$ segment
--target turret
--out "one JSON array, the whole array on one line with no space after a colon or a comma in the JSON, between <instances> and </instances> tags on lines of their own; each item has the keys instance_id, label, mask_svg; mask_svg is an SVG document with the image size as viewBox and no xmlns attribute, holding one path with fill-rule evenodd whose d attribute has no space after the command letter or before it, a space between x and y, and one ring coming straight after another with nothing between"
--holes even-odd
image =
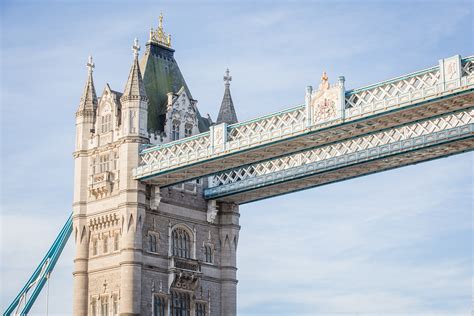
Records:
<instances>
[{"instance_id":1,"label":"turret","mask_svg":"<svg viewBox=\"0 0 474 316\"><path fill-rule=\"evenodd\" d=\"M88 76L86 84L84 88L76 114L76 151L81 150L86 150L88 145L88 141L94 126L95 119L97 106L98 102L93 80L93 68L96 66L93 62L92 56L90 56L86 65L88 69Z\"/></svg>"},{"instance_id":2,"label":"turret","mask_svg":"<svg viewBox=\"0 0 474 316\"><path fill-rule=\"evenodd\" d=\"M237 123L238 121L233 103L230 91L230 81L232 80L232 76L229 75L229 69L227 69L224 76L225 88L223 99L221 105L216 123L217 124L223 123L232 124Z\"/></svg>"},{"instance_id":3,"label":"turret","mask_svg":"<svg viewBox=\"0 0 474 316\"><path fill-rule=\"evenodd\" d=\"M122 104L122 136L126 137L129 136L135 136L148 137L147 126L148 101L142 77L138 60L138 53L140 49L137 38L135 40L132 49L134 53L134 59L123 94L120 99Z\"/></svg>"},{"instance_id":4,"label":"turret","mask_svg":"<svg viewBox=\"0 0 474 316\"><path fill-rule=\"evenodd\" d=\"M97 104L97 98L92 76L94 65L91 55L89 57L87 65L88 71L88 77L76 114L76 141L74 157L75 170L74 179L73 220L73 233L76 249L74 263L74 293L73 306L74 314L79 315L86 315L88 310L87 306L88 298L87 294L88 282L87 272L88 266L88 244L89 244L87 219L86 221L87 203L88 159L87 152L93 129L96 116Z\"/></svg>"}]
</instances>

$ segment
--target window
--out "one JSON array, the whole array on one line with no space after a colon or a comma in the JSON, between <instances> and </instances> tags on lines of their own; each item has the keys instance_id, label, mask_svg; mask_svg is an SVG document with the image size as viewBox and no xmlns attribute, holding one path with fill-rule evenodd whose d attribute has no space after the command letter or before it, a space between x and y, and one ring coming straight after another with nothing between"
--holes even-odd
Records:
<instances>
[{"instance_id":1,"label":"window","mask_svg":"<svg viewBox=\"0 0 474 316\"><path fill-rule=\"evenodd\" d=\"M97 170L97 160L95 157L92 161L92 174L96 174Z\"/></svg>"},{"instance_id":2,"label":"window","mask_svg":"<svg viewBox=\"0 0 474 316\"><path fill-rule=\"evenodd\" d=\"M190 298L189 294L185 293L178 292L172 291L171 294L171 315L174 316L190 316Z\"/></svg>"},{"instance_id":3,"label":"window","mask_svg":"<svg viewBox=\"0 0 474 316\"><path fill-rule=\"evenodd\" d=\"M113 307L112 305L113 311L113 316L118 316L118 296L116 293L115 296L114 294L112 298L113 300Z\"/></svg>"},{"instance_id":4,"label":"window","mask_svg":"<svg viewBox=\"0 0 474 316\"><path fill-rule=\"evenodd\" d=\"M104 172L109 171L109 154L105 154L100 156L99 165L99 172Z\"/></svg>"},{"instance_id":5,"label":"window","mask_svg":"<svg viewBox=\"0 0 474 316\"><path fill-rule=\"evenodd\" d=\"M150 235L149 233L149 251L153 252L157 252L157 237L156 235L151 233Z\"/></svg>"},{"instance_id":6,"label":"window","mask_svg":"<svg viewBox=\"0 0 474 316\"><path fill-rule=\"evenodd\" d=\"M106 114L101 117L101 132L104 133L108 132L112 129L112 125L111 114Z\"/></svg>"},{"instance_id":7,"label":"window","mask_svg":"<svg viewBox=\"0 0 474 316\"><path fill-rule=\"evenodd\" d=\"M113 166L114 170L118 170L119 164L119 157L118 152L114 152L114 159Z\"/></svg>"},{"instance_id":8,"label":"window","mask_svg":"<svg viewBox=\"0 0 474 316\"><path fill-rule=\"evenodd\" d=\"M179 257L186 258L190 258L190 236L184 229L178 228L172 232L172 254Z\"/></svg>"},{"instance_id":9,"label":"window","mask_svg":"<svg viewBox=\"0 0 474 316\"><path fill-rule=\"evenodd\" d=\"M210 263L214 262L213 261L213 258L211 245L206 245L205 248L205 262Z\"/></svg>"},{"instance_id":10,"label":"window","mask_svg":"<svg viewBox=\"0 0 474 316\"><path fill-rule=\"evenodd\" d=\"M108 313L108 297L103 297L101 300L101 316L109 316Z\"/></svg>"},{"instance_id":11,"label":"window","mask_svg":"<svg viewBox=\"0 0 474 316\"><path fill-rule=\"evenodd\" d=\"M103 241L103 252L106 253L108 252L108 237L106 236L104 236Z\"/></svg>"},{"instance_id":12,"label":"window","mask_svg":"<svg viewBox=\"0 0 474 316\"><path fill-rule=\"evenodd\" d=\"M183 136L188 137L192 135L192 127L194 127L190 124L186 124L185 126L184 133L185 135Z\"/></svg>"},{"instance_id":13,"label":"window","mask_svg":"<svg viewBox=\"0 0 474 316\"><path fill-rule=\"evenodd\" d=\"M165 305L165 300L163 297L156 295L154 297L154 302L153 315L156 316L165 316L165 309L166 303Z\"/></svg>"},{"instance_id":14,"label":"window","mask_svg":"<svg viewBox=\"0 0 474 316\"><path fill-rule=\"evenodd\" d=\"M196 303L196 316L206 316L206 307L205 303Z\"/></svg>"},{"instance_id":15,"label":"window","mask_svg":"<svg viewBox=\"0 0 474 316\"><path fill-rule=\"evenodd\" d=\"M91 314L92 316L96 316L97 314L97 302L95 298L93 298L91 304Z\"/></svg>"},{"instance_id":16,"label":"window","mask_svg":"<svg viewBox=\"0 0 474 316\"><path fill-rule=\"evenodd\" d=\"M98 253L98 240L96 239L94 239L92 243L92 251L93 255L97 255Z\"/></svg>"},{"instance_id":17,"label":"window","mask_svg":"<svg viewBox=\"0 0 474 316\"><path fill-rule=\"evenodd\" d=\"M114 235L114 251L120 250L119 249L119 235L118 233Z\"/></svg>"},{"instance_id":18,"label":"window","mask_svg":"<svg viewBox=\"0 0 474 316\"><path fill-rule=\"evenodd\" d=\"M177 140L179 139L180 129L180 125L179 121L173 121L172 126L171 140Z\"/></svg>"}]
</instances>

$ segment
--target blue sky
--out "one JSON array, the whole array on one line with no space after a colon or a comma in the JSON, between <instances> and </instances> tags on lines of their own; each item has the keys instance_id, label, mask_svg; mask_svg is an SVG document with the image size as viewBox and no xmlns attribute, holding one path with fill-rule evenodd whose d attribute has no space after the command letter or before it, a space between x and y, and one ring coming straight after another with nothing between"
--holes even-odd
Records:
<instances>
[{"instance_id":1,"label":"blue sky","mask_svg":"<svg viewBox=\"0 0 474 316\"><path fill-rule=\"evenodd\" d=\"M302 103L306 86L317 84L324 69L332 80L344 74L347 88L355 88L437 64L439 59L457 54L473 55L473 3L466 1L319 1L246 1L144 2L86 1L2 1L1 91L1 280L0 307L4 309L40 260L72 209L74 116L86 77L85 59L92 53L96 64L94 79L99 95L108 81L113 90L123 90L132 60L131 44L135 37L145 44L150 26L156 27L158 14L163 10L166 31L172 34L176 58L202 114L209 113L215 120L223 92L222 75L228 66L233 77L231 89L239 120L244 120ZM241 230L238 254L238 315L465 315L470 311L472 299L472 238L473 154L456 156L241 206ZM50 314L67 315L71 312L73 244L69 242L50 282ZM33 312L38 315L45 313L45 299L42 295Z\"/></svg>"}]
</instances>

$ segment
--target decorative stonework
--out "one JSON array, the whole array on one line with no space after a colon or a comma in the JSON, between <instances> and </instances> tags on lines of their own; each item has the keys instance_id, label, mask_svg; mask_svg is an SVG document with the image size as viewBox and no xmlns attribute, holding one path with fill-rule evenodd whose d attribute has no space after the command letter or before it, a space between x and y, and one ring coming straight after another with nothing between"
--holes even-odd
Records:
<instances>
[{"instance_id":1,"label":"decorative stonework","mask_svg":"<svg viewBox=\"0 0 474 316\"><path fill-rule=\"evenodd\" d=\"M93 295L97 295L99 294L116 292L120 291L120 280L121 276L120 271L116 271L108 273L102 273L104 274L90 276L89 283L89 294Z\"/></svg>"},{"instance_id":2,"label":"decorative stonework","mask_svg":"<svg viewBox=\"0 0 474 316\"><path fill-rule=\"evenodd\" d=\"M222 124L215 125L211 127L212 145L214 152L218 152L226 150L225 149L225 144L227 140L227 124L225 123L220 123Z\"/></svg>"},{"instance_id":3,"label":"decorative stonework","mask_svg":"<svg viewBox=\"0 0 474 316\"><path fill-rule=\"evenodd\" d=\"M193 291L197 288L199 278L194 273L186 272L180 272L174 274L174 279L171 285L171 287L184 290Z\"/></svg>"},{"instance_id":4,"label":"decorative stonework","mask_svg":"<svg viewBox=\"0 0 474 316\"><path fill-rule=\"evenodd\" d=\"M324 71L321 80L318 91L313 92L310 98L310 110L312 113L312 124L316 124L329 121L338 117L337 112L337 106L340 102L340 86L333 86L332 88L328 81L328 77Z\"/></svg>"},{"instance_id":5,"label":"decorative stonework","mask_svg":"<svg viewBox=\"0 0 474 316\"><path fill-rule=\"evenodd\" d=\"M112 214L108 214L99 216L89 219L89 227L91 231L104 229L112 227L119 226L119 218L117 214L115 213L110 213Z\"/></svg>"},{"instance_id":6,"label":"decorative stonework","mask_svg":"<svg viewBox=\"0 0 474 316\"><path fill-rule=\"evenodd\" d=\"M216 200L209 200L208 202L207 217L207 221L210 223L214 223L215 219L217 215L218 211L216 203Z\"/></svg>"}]
</instances>

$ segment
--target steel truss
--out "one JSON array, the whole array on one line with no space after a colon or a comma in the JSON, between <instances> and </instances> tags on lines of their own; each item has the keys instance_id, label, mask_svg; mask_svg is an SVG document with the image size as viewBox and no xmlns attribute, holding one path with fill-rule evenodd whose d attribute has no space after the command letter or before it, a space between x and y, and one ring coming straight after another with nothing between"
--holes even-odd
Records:
<instances>
[{"instance_id":1,"label":"steel truss","mask_svg":"<svg viewBox=\"0 0 474 316\"><path fill-rule=\"evenodd\" d=\"M474 107L465 110L357 137L257 163L252 164L222 172L210 177L210 186L204 192L206 199L216 199L242 203L303 189L360 175L384 170L398 166L390 164L386 165L390 158L397 157L396 161L399 166L466 151L474 149ZM346 174L341 168L353 167L361 164L365 165L365 169L360 167L357 172ZM327 173L338 169L340 173L333 173L328 178ZM371 169L367 166L370 162L374 163ZM451 151L439 150L450 147ZM308 177L313 177L313 181L307 181ZM279 190L274 189L278 183ZM424 154L414 154L418 151Z\"/></svg>"}]
</instances>

